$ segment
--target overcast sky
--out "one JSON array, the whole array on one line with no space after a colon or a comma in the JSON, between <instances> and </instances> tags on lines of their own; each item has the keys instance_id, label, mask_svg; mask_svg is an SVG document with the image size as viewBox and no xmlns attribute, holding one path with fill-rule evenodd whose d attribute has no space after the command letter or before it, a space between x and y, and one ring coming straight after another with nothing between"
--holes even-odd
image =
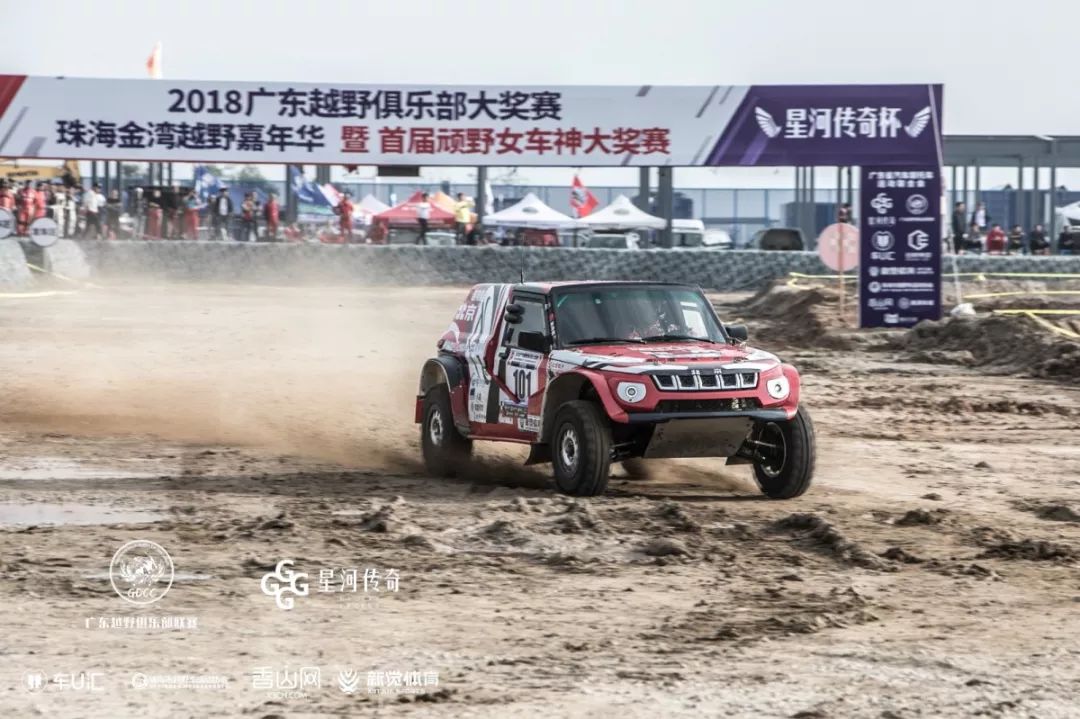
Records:
<instances>
[{"instance_id":1,"label":"overcast sky","mask_svg":"<svg viewBox=\"0 0 1080 719\"><path fill-rule=\"evenodd\" d=\"M945 133L1080 134L1080 94L1073 83L1080 56L1080 3L1073 0L659 0L452 0L366 0L190 2L139 0L40 2L0 0L4 38L0 46L0 72L27 74L116 77L145 77L145 60L156 40L163 41L165 77L184 79L382 83L663 84L890 83L945 83ZM768 180L773 170L703 172L696 176ZM629 172L588 170L598 183ZM548 173L529 168L530 180L545 181ZM776 181L790 182L787 171Z\"/></svg>"}]
</instances>

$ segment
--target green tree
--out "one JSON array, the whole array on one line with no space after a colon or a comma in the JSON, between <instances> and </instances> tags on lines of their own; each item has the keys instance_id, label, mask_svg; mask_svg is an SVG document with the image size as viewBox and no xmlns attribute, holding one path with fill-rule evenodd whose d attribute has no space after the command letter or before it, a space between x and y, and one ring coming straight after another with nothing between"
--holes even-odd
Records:
<instances>
[{"instance_id":1,"label":"green tree","mask_svg":"<svg viewBox=\"0 0 1080 719\"><path fill-rule=\"evenodd\" d=\"M265 192L272 191L274 188L270 180L265 177L258 166L252 165L245 165L238 170L234 176L233 180L239 183L243 183Z\"/></svg>"}]
</instances>

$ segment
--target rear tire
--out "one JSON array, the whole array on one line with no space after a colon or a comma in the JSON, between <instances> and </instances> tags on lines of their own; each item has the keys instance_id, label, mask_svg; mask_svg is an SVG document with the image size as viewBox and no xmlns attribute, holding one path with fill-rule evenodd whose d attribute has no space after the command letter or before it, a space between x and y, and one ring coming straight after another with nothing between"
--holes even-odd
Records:
<instances>
[{"instance_id":1,"label":"rear tire","mask_svg":"<svg viewBox=\"0 0 1080 719\"><path fill-rule=\"evenodd\" d=\"M602 494L606 489L611 465L611 437L608 419L596 404L587 401L575 400L565 404L557 412L551 437L551 449L556 485L562 493L577 496L594 496Z\"/></svg>"},{"instance_id":2,"label":"rear tire","mask_svg":"<svg viewBox=\"0 0 1080 719\"><path fill-rule=\"evenodd\" d=\"M770 457L754 462L754 474L761 491L767 496L774 499L790 499L802 495L810 486L814 472L816 457L815 435L812 421L806 408L802 406L791 420L763 424L756 436L759 440L779 447L779 451L770 452Z\"/></svg>"},{"instance_id":3,"label":"rear tire","mask_svg":"<svg viewBox=\"0 0 1080 719\"><path fill-rule=\"evenodd\" d=\"M441 384L430 389L424 397L421 430L421 444L424 463L428 472L434 476L447 477L455 477L467 464L472 452L472 441L459 433L454 423L450 402L449 390L446 385Z\"/></svg>"}]
</instances>

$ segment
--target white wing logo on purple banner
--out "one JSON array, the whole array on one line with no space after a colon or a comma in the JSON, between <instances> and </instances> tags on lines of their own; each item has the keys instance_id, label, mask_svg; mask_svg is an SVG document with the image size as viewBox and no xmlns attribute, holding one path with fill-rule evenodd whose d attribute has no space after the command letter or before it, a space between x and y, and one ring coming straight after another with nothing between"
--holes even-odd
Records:
<instances>
[{"instance_id":1,"label":"white wing logo on purple banner","mask_svg":"<svg viewBox=\"0 0 1080 719\"><path fill-rule=\"evenodd\" d=\"M782 129L776 122L770 113L760 107L755 107L755 115L757 123L766 136L770 138L775 138L781 133Z\"/></svg>"},{"instance_id":2,"label":"white wing logo on purple banner","mask_svg":"<svg viewBox=\"0 0 1080 719\"><path fill-rule=\"evenodd\" d=\"M928 105L915 114L911 122L904 128L906 133L913 138L918 137L926 128L931 118L931 109Z\"/></svg>"}]
</instances>

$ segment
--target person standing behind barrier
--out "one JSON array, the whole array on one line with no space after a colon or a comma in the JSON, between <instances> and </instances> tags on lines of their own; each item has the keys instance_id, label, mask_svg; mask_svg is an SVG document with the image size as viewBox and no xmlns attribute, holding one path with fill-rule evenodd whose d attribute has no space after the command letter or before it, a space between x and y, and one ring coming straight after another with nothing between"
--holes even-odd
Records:
<instances>
[{"instance_id":1,"label":"person standing behind barrier","mask_svg":"<svg viewBox=\"0 0 1080 719\"><path fill-rule=\"evenodd\" d=\"M6 179L0 181L0 208L7 210L14 215L15 213L16 199L15 194L10 187Z\"/></svg>"},{"instance_id":2,"label":"person standing behind barrier","mask_svg":"<svg viewBox=\"0 0 1080 719\"><path fill-rule=\"evenodd\" d=\"M75 195L75 191L73 187L68 187L65 192L65 213L62 225L63 229L63 233L65 237L73 237L77 234L78 226L78 207Z\"/></svg>"},{"instance_id":3,"label":"person standing behind barrier","mask_svg":"<svg viewBox=\"0 0 1080 719\"><path fill-rule=\"evenodd\" d=\"M1049 254L1050 244L1047 234L1042 224L1036 224L1028 236L1027 251L1033 255L1045 255Z\"/></svg>"},{"instance_id":4,"label":"person standing behind barrier","mask_svg":"<svg viewBox=\"0 0 1080 719\"><path fill-rule=\"evenodd\" d=\"M958 253L964 249L965 229L966 211L965 202L955 202L951 220L951 229L953 252Z\"/></svg>"},{"instance_id":5,"label":"person standing behind barrier","mask_svg":"<svg viewBox=\"0 0 1080 719\"><path fill-rule=\"evenodd\" d=\"M162 226L163 212L161 192L159 189L154 189L147 201L147 216L146 231L144 239L161 239L162 235Z\"/></svg>"},{"instance_id":6,"label":"person standing behind barrier","mask_svg":"<svg viewBox=\"0 0 1080 719\"><path fill-rule=\"evenodd\" d=\"M16 193L16 230L18 235L26 235L32 214L34 194L31 184L28 180L23 187Z\"/></svg>"},{"instance_id":7,"label":"person standing behind barrier","mask_svg":"<svg viewBox=\"0 0 1080 719\"><path fill-rule=\"evenodd\" d=\"M45 183L38 182L35 188L33 204L33 219L39 219L46 216L47 198L45 188Z\"/></svg>"},{"instance_id":8,"label":"person standing behind barrier","mask_svg":"<svg viewBox=\"0 0 1080 719\"><path fill-rule=\"evenodd\" d=\"M253 242L257 240L256 206L254 194L249 192L245 194L244 199L241 205L241 235L240 240Z\"/></svg>"},{"instance_id":9,"label":"person standing behind barrier","mask_svg":"<svg viewBox=\"0 0 1080 719\"><path fill-rule=\"evenodd\" d=\"M107 232L107 239L119 239L120 235L120 218L122 211L122 203L118 189L112 189L105 204L105 216Z\"/></svg>"},{"instance_id":10,"label":"person standing behind barrier","mask_svg":"<svg viewBox=\"0 0 1080 719\"><path fill-rule=\"evenodd\" d=\"M351 194L345 191L336 209L339 216L339 227L342 238L342 243L347 244L352 241L352 233L353 215L354 207L351 201Z\"/></svg>"},{"instance_id":11,"label":"person standing behind barrier","mask_svg":"<svg viewBox=\"0 0 1080 719\"><path fill-rule=\"evenodd\" d=\"M472 218L472 209L476 203L470 198L466 197L463 192L457 192L457 200L454 205L455 227L455 243L460 245L465 244L467 235L467 228Z\"/></svg>"},{"instance_id":12,"label":"person standing behind barrier","mask_svg":"<svg viewBox=\"0 0 1080 719\"><path fill-rule=\"evenodd\" d=\"M184 199L183 234L184 239L193 240L198 240L199 211L200 205L197 193L194 189L191 189Z\"/></svg>"},{"instance_id":13,"label":"person standing behind barrier","mask_svg":"<svg viewBox=\"0 0 1080 719\"><path fill-rule=\"evenodd\" d=\"M273 242L277 240L280 217L280 208L275 193L271 192L264 208L264 216L266 223L266 232L268 241Z\"/></svg>"},{"instance_id":14,"label":"person standing behind barrier","mask_svg":"<svg viewBox=\"0 0 1080 719\"><path fill-rule=\"evenodd\" d=\"M414 204L416 210L419 227L419 232L415 244L422 245L426 244L429 225L431 206L429 199L429 194L425 192L421 196L420 201Z\"/></svg>"},{"instance_id":15,"label":"person standing behind barrier","mask_svg":"<svg viewBox=\"0 0 1080 719\"><path fill-rule=\"evenodd\" d=\"M224 240L228 239L228 226L233 209L232 201L225 186L219 189L219 194L211 200L209 213L211 222L212 233L215 239Z\"/></svg>"},{"instance_id":16,"label":"person standing behind barrier","mask_svg":"<svg viewBox=\"0 0 1080 719\"><path fill-rule=\"evenodd\" d=\"M83 208L86 214L86 224L84 230L83 236L87 237L93 228L95 239L100 239L103 233L101 218L101 210L103 209L104 199L100 192L100 186L95 183L90 190L84 191L82 199Z\"/></svg>"},{"instance_id":17,"label":"person standing behind barrier","mask_svg":"<svg viewBox=\"0 0 1080 719\"><path fill-rule=\"evenodd\" d=\"M971 222L973 225L977 226L980 232L985 231L990 224L990 218L987 212L984 202L978 202L975 210L972 215Z\"/></svg>"}]
</instances>

